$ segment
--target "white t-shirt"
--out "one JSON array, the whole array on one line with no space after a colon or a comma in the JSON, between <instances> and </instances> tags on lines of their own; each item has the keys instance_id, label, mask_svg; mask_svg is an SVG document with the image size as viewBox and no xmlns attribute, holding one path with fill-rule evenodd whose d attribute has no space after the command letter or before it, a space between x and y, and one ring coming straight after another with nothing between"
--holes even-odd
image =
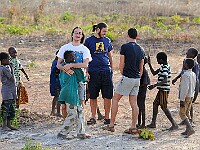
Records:
<instances>
[{"instance_id":1,"label":"white t-shirt","mask_svg":"<svg viewBox=\"0 0 200 150\"><path fill-rule=\"evenodd\" d=\"M90 52L88 48L82 44L78 45L80 46L75 46L71 44L73 43L71 41L70 43L63 45L60 49L57 55L59 58L64 59L64 55L65 51L72 51L76 52L81 53L83 58L82 58L83 60L89 58L89 61L93 60L92 59Z\"/></svg>"}]
</instances>

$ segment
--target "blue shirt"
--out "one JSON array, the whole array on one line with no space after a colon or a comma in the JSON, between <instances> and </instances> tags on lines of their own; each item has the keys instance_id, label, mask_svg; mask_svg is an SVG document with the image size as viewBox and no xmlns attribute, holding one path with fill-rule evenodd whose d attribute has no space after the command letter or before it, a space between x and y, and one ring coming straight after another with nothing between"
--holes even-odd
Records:
<instances>
[{"instance_id":1,"label":"blue shirt","mask_svg":"<svg viewBox=\"0 0 200 150\"><path fill-rule=\"evenodd\" d=\"M144 60L144 51L137 43L133 42L128 42L130 43L123 44L121 47L120 54L125 56L125 63L123 71L123 75L129 78L140 78L140 63L143 58Z\"/></svg>"},{"instance_id":2,"label":"blue shirt","mask_svg":"<svg viewBox=\"0 0 200 150\"><path fill-rule=\"evenodd\" d=\"M112 44L110 39L106 37L102 38L97 38L93 35L89 37L85 40L84 46L85 45L90 51L90 53L92 57L92 61L90 63L89 61L88 71L91 72L102 71L106 71L111 70L110 61L108 55L108 54L113 48Z\"/></svg>"},{"instance_id":3,"label":"blue shirt","mask_svg":"<svg viewBox=\"0 0 200 150\"><path fill-rule=\"evenodd\" d=\"M59 76L60 70L56 67L57 63L57 60L54 60L52 63L50 77L50 92L53 97L55 94L55 89L60 89L60 85Z\"/></svg>"}]
</instances>

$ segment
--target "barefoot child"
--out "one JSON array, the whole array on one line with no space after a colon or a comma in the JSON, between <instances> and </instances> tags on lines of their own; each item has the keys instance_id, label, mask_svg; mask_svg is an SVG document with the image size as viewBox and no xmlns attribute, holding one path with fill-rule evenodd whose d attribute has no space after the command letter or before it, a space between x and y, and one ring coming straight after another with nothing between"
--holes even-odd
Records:
<instances>
[{"instance_id":1,"label":"barefoot child","mask_svg":"<svg viewBox=\"0 0 200 150\"><path fill-rule=\"evenodd\" d=\"M59 104L58 99L60 91L60 85L59 76L60 70L56 67L58 58L57 55L52 63L50 77L50 90L51 96L54 96L52 102L52 108L51 115L61 116L60 111L60 102ZM57 111L55 114L55 106ZM57 50L56 54L56 56L58 52Z\"/></svg>"},{"instance_id":2,"label":"barefoot child","mask_svg":"<svg viewBox=\"0 0 200 150\"><path fill-rule=\"evenodd\" d=\"M15 82L17 89L17 93L16 106L18 109L20 104L24 104L28 103L28 95L26 90L21 80L20 71L22 71L29 82L29 78L27 74L23 68L23 67L20 62L18 58L17 57L17 51L15 47L10 47L8 50L8 52L10 56L10 63L12 64L14 73L15 80L16 84Z\"/></svg>"},{"instance_id":3,"label":"barefoot child","mask_svg":"<svg viewBox=\"0 0 200 150\"><path fill-rule=\"evenodd\" d=\"M67 111L66 109L68 115L67 116L64 122L63 129L58 133L58 137L64 138L68 138L67 137L68 133L73 130L75 125L77 128L77 137L83 139L87 138L89 137L85 134L84 115L83 110L82 103L79 97L78 88L79 81L80 82L86 81L85 80L85 78L84 73L81 68L72 68L71 71L74 74L70 74L70 75L63 71L60 71L59 80L60 78L61 89L59 97L59 102L65 107L66 104ZM64 56L64 58L65 62L63 62L63 66L68 63L73 63L75 62L74 53L76 52L70 51L65 51Z\"/></svg>"},{"instance_id":4,"label":"barefoot child","mask_svg":"<svg viewBox=\"0 0 200 150\"><path fill-rule=\"evenodd\" d=\"M145 67L145 65L147 62L147 57L144 57L144 64L142 78L141 76L139 90L137 98L137 103L139 108L138 121L137 127L140 128L145 128L145 102L147 89L147 85L151 84L150 83L150 79L147 71ZM141 121L142 119L142 123Z\"/></svg>"},{"instance_id":5,"label":"barefoot child","mask_svg":"<svg viewBox=\"0 0 200 150\"><path fill-rule=\"evenodd\" d=\"M198 77L199 71L198 64L195 60L194 63L195 63L193 69L192 67L192 71L196 74L196 83L194 96L192 102L192 104L196 101L198 94L199 90L198 89L199 85L199 81ZM190 58L195 59L198 54L198 50L194 48L190 48L187 50L186 57L186 58ZM191 104L190 116L188 116L190 121L192 124L192 126L194 126L193 121L193 104L192 106ZM174 83L180 78L184 71L183 67L182 69L182 72L176 77L172 80L172 84L176 84ZM183 125L184 123L185 122L181 122L180 125Z\"/></svg>"},{"instance_id":6,"label":"barefoot child","mask_svg":"<svg viewBox=\"0 0 200 150\"><path fill-rule=\"evenodd\" d=\"M192 127L188 117L186 116L188 116L194 95L196 82L196 76L192 69L194 66L194 60L190 58L188 58L184 60L183 69L185 70L181 77L181 80L179 88L179 92L180 106L180 110L179 114L181 118L184 123L185 125L186 123L186 128L185 132L181 133L182 135L186 135L185 138L187 138L191 135L195 133L194 129Z\"/></svg>"},{"instance_id":7,"label":"barefoot child","mask_svg":"<svg viewBox=\"0 0 200 150\"><path fill-rule=\"evenodd\" d=\"M13 70L12 67L9 62L9 56L7 53L3 52L1 52L0 55L0 59L1 63L0 68L0 76L2 84L2 87L1 91L2 95L2 101L0 114L3 120L3 130L7 130L9 128L12 130L17 130L17 129L11 126L11 122L10 122L15 116L15 101L17 96L16 95L15 79L13 74Z\"/></svg>"},{"instance_id":8,"label":"barefoot child","mask_svg":"<svg viewBox=\"0 0 200 150\"><path fill-rule=\"evenodd\" d=\"M160 68L154 71L154 70L151 64L150 57L148 58L148 62L150 69L151 73L154 75L158 75L158 79L157 83L152 85L148 86L148 89L151 90L156 87L159 90L153 103L153 116L151 124L147 125L148 128L156 128L156 120L158 112L158 106L160 105L165 114L171 123L172 125L169 129L169 130L173 130L178 129L178 125L177 124L174 120L171 114L171 113L167 107L167 103L168 96L170 89L170 84L171 72L170 67L167 61L167 55L163 52L159 52L156 57L157 59L158 64L160 64Z\"/></svg>"}]
</instances>

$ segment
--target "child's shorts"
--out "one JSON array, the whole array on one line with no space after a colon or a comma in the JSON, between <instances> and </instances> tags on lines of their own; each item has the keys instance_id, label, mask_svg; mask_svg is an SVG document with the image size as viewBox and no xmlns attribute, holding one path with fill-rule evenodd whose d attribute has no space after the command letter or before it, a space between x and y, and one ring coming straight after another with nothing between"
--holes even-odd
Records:
<instances>
[{"instance_id":1,"label":"child's shorts","mask_svg":"<svg viewBox=\"0 0 200 150\"><path fill-rule=\"evenodd\" d=\"M162 109L163 108L167 108L168 99L169 91L165 91L159 90L153 103L157 105L160 105Z\"/></svg>"},{"instance_id":2,"label":"child's shorts","mask_svg":"<svg viewBox=\"0 0 200 150\"><path fill-rule=\"evenodd\" d=\"M52 97L53 96L59 97L60 92L60 88L59 87L53 88L50 87L50 92Z\"/></svg>"},{"instance_id":3,"label":"child's shorts","mask_svg":"<svg viewBox=\"0 0 200 150\"><path fill-rule=\"evenodd\" d=\"M15 101L12 99L8 99L10 100L3 100L2 102L0 114L3 119L7 118L8 120L12 120L15 116Z\"/></svg>"}]
</instances>

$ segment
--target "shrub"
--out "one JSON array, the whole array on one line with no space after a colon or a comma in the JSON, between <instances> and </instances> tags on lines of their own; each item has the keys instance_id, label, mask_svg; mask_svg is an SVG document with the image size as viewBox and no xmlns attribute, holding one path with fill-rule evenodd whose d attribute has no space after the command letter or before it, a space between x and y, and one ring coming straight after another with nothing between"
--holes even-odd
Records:
<instances>
[{"instance_id":1,"label":"shrub","mask_svg":"<svg viewBox=\"0 0 200 150\"><path fill-rule=\"evenodd\" d=\"M195 24L200 24L200 17L195 17L197 18L193 18L192 22L197 23Z\"/></svg>"},{"instance_id":2,"label":"shrub","mask_svg":"<svg viewBox=\"0 0 200 150\"><path fill-rule=\"evenodd\" d=\"M41 143L39 142L37 142L34 144L33 145L31 140L27 140L24 146L21 150L51 150L48 148L41 148Z\"/></svg>"},{"instance_id":3,"label":"shrub","mask_svg":"<svg viewBox=\"0 0 200 150\"><path fill-rule=\"evenodd\" d=\"M21 27L23 26L15 25L6 25L5 28L5 33L12 34L24 35L29 33L34 30L32 29L34 28Z\"/></svg>"},{"instance_id":4,"label":"shrub","mask_svg":"<svg viewBox=\"0 0 200 150\"><path fill-rule=\"evenodd\" d=\"M18 120L17 121L20 111L19 109L15 109L15 116L13 120L11 120L11 125L16 128L18 128L19 127ZM0 125L4 124L3 123L3 119L0 115ZM0 111L1 113L1 109Z\"/></svg>"},{"instance_id":5,"label":"shrub","mask_svg":"<svg viewBox=\"0 0 200 150\"><path fill-rule=\"evenodd\" d=\"M70 21L71 21L76 17L70 13L72 12L66 11L63 15L61 19L61 20L65 22Z\"/></svg>"},{"instance_id":6,"label":"shrub","mask_svg":"<svg viewBox=\"0 0 200 150\"><path fill-rule=\"evenodd\" d=\"M30 67L36 67L37 66L36 62L32 61L28 61L28 62L27 66Z\"/></svg>"}]
</instances>

